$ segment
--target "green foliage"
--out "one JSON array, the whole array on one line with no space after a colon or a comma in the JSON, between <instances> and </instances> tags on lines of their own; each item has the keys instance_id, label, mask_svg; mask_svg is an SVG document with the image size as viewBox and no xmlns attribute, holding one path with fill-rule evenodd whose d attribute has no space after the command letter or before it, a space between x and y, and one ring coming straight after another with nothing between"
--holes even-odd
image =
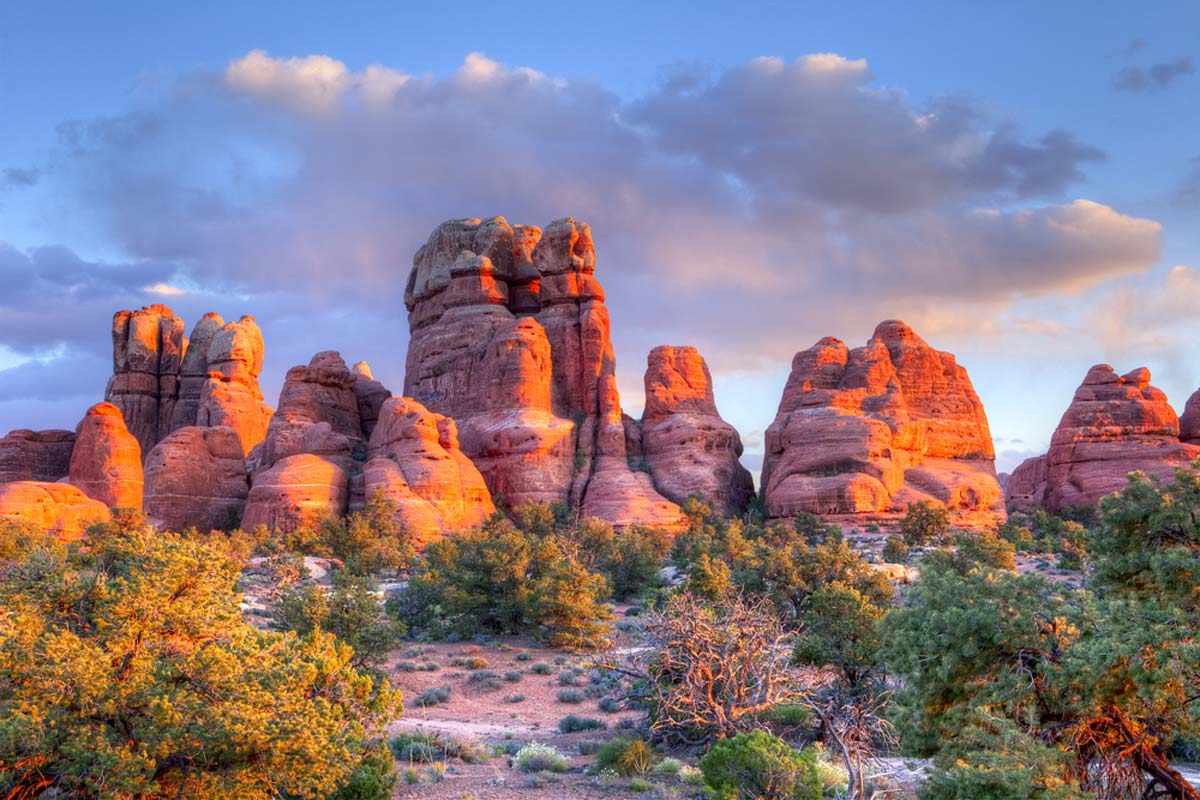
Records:
<instances>
[{"instance_id":1,"label":"green foliage","mask_svg":"<svg viewBox=\"0 0 1200 800\"><path fill-rule=\"evenodd\" d=\"M234 589L239 564L211 544L119 523L94 530L87 545L10 550L0 586L0 794L17 797L49 793L72 798L129 797L292 798L363 797L372 772L386 783L373 739L400 711L400 696L353 668L351 650L323 631L301 636L259 631L242 619Z\"/></svg>"},{"instance_id":2,"label":"green foliage","mask_svg":"<svg viewBox=\"0 0 1200 800\"><path fill-rule=\"evenodd\" d=\"M447 702L451 695L452 690L450 686L442 686L438 687L431 687L420 692L413 701L416 706L425 708Z\"/></svg>"},{"instance_id":3,"label":"green foliage","mask_svg":"<svg viewBox=\"0 0 1200 800\"><path fill-rule=\"evenodd\" d=\"M793 659L796 663L833 667L846 685L852 688L859 688L879 665L880 623L887 609L877 606L855 588L834 581L818 588L809 599L805 607L802 632L795 646Z\"/></svg>"},{"instance_id":4,"label":"green foliage","mask_svg":"<svg viewBox=\"0 0 1200 800\"><path fill-rule=\"evenodd\" d=\"M367 752L346 781L328 800L390 800L396 782L395 763L390 751L380 743L376 743Z\"/></svg>"},{"instance_id":5,"label":"green foliage","mask_svg":"<svg viewBox=\"0 0 1200 800\"><path fill-rule=\"evenodd\" d=\"M810 748L798 751L780 739L761 729L716 742L699 764L706 783L721 800L758 800L819 800L823 792L816 751Z\"/></svg>"},{"instance_id":6,"label":"green foliage","mask_svg":"<svg viewBox=\"0 0 1200 800\"><path fill-rule=\"evenodd\" d=\"M405 625L389 618L383 612L372 581L367 578L339 571L333 575L333 586L329 592L314 583L290 588L282 594L273 611L272 627L278 630L295 632L303 636L319 629L332 633L355 651L352 663L358 668L376 667L384 663L389 652L399 647L406 631Z\"/></svg>"},{"instance_id":7,"label":"green foliage","mask_svg":"<svg viewBox=\"0 0 1200 800\"><path fill-rule=\"evenodd\" d=\"M885 562L900 564L906 563L910 554L910 549L903 539L893 534L887 536L882 551L882 556Z\"/></svg>"},{"instance_id":8,"label":"green foliage","mask_svg":"<svg viewBox=\"0 0 1200 800\"><path fill-rule=\"evenodd\" d=\"M942 541L950 530L950 515L945 507L930 501L919 501L908 506L906 513L899 524L904 542L910 546L924 546Z\"/></svg>"},{"instance_id":9,"label":"green foliage","mask_svg":"<svg viewBox=\"0 0 1200 800\"><path fill-rule=\"evenodd\" d=\"M416 554L414 537L398 523L396 516L397 504L383 494L382 488L369 498L363 510L341 517L332 514L323 516L287 537L285 547L291 551L340 560L349 572L360 575L374 574L386 570L395 571L405 569L412 565Z\"/></svg>"},{"instance_id":10,"label":"green foliage","mask_svg":"<svg viewBox=\"0 0 1200 800\"><path fill-rule=\"evenodd\" d=\"M597 752L593 771L611 770L624 777L647 775L653 769L659 758L650 745L642 739L625 738L619 737L606 741Z\"/></svg>"},{"instance_id":11,"label":"green foliage","mask_svg":"<svg viewBox=\"0 0 1200 800\"><path fill-rule=\"evenodd\" d=\"M569 759L554 747L537 743L529 743L522 747L513 757L513 767L523 772L563 772L570 768Z\"/></svg>"},{"instance_id":12,"label":"green foliage","mask_svg":"<svg viewBox=\"0 0 1200 800\"><path fill-rule=\"evenodd\" d=\"M608 594L604 578L587 572L554 536L541 538L527 534L498 514L483 527L429 544L405 590L389 597L388 612L405 623L415 632L437 638L453 634L467 639L482 633L503 634L531 631L556 646L591 647L604 645L611 612L601 601Z\"/></svg>"},{"instance_id":13,"label":"green foliage","mask_svg":"<svg viewBox=\"0 0 1200 800\"><path fill-rule=\"evenodd\" d=\"M607 728L607 724L598 719L571 714L559 720L558 727L561 733L566 734L584 731L597 730L603 730Z\"/></svg>"},{"instance_id":14,"label":"green foliage","mask_svg":"<svg viewBox=\"0 0 1200 800\"><path fill-rule=\"evenodd\" d=\"M1001 538L1011 543L1018 552L1027 552L1059 555L1059 566L1080 565L1086 555L1087 529L1080 519L1090 519L1090 524L1095 525L1094 511L1087 515L1075 513L1073 518L1052 515L1040 509L1029 512L1012 512L996 531ZM1069 514L1069 509L1062 514Z\"/></svg>"},{"instance_id":15,"label":"green foliage","mask_svg":"<svg viewBox=\"0 0 1200 800\"><path fill-rule=\"evenodd\" d=\"M702 552L689 568L688 577L684 587L686 591L698 597L711 601L716 601L725 596L732 590L731 573L730 567L723 562L713 558L707 553Z\"/></svg>"}]
</instances>

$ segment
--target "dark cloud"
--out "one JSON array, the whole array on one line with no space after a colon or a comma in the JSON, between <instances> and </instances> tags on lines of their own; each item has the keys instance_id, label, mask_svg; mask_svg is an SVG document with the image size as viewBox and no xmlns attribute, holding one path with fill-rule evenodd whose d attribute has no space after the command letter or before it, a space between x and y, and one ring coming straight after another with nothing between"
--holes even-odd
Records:
<instances>
[{"instance_id":1,"label":"dark cloud","mask_svg":"<svg viewBox=\"0 0 1200 800\"><path fill-rule=\"evenodd\" d=\"M9 168L0 169L0 189L12 189L27 188L36 184L41 176L41 170L34 168Z\"/></svg>"},{"instance_id":2,"label":"dark cloud","mask_svg":"<svg viewBox=\"0 0 1200 800\"><path fill-rule=\"evenodd\" d=\"M1164 90L1195 71L1194 63L1192 57L1182 56L1167 61L1154 64L1148 67L1130 66L1121 69L1112 78L1111 85L1114 90L1134 93L1145 94Z\"/></svg>"}]
</instances>

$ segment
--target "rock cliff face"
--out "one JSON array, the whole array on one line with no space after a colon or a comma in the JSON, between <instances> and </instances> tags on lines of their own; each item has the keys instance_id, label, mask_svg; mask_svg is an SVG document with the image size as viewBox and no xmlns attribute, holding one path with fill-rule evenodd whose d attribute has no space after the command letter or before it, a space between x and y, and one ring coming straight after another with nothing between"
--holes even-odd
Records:
<instances>
[{"instance_id":1,"label":"rock cliff face","mask_svg":"<svg viewBox=\"0 0 1200 800\"><path fill-rule=\"evenodd\" d=\"M204 427L229 427L237 433L244 455L264 439L273 411L264 401L258 382L263 366L264 348L261 330L252 317L244 315L238 322L226 324L210 333L205 359L206 375L199 396L194 424ZM189 355L193 346L189 344Z\"/></svg>"},{"instance_id":2,"label":"rock cliff face","mask_svg":"<svg viewBox=\"0 0 1200 800\"><path fill-rule=\"evenodd\" d=\"M711 376L706 363L695 348L660 346L650 352L645 377L645 409L636 436L640 443L640 452L658 490L670 500L681 504L690 494L696 494L711 502L719 513L730 515L743 513L755 493L751 476L738 460L744 449L738 432L720 417L715 404Z\"/></svg>"},{"instance_id":3,"label":"rock cliff face","mask_svg":"<svg viewBox=\"0 0 1200 800\"><path fill-rule=\"evenodd\" d=\"M490 493L479 471L460 449L454 420L429 411L414 400L402 397L389 399L382 406L369 445L370 458L365 467L365 493L369 498L378 490L397 504L397 520L423 544L445 532L481 525L495 510Z\"/></svg>"},{"instance_id":4,"label":"rock cliff face","mask_svg":"<svg viewBox=\"0 0 1200 800\"><path fill-rule=\"evenodd\" d=\"M250 487L239 433L232 428L187 426L175 431L153 448L145 463L144 510L148 517L167 530L179 531L194 526L202 531L232 529L240 522Z\"/></svg>"},{"instance_id":5,"label":"rock cliff face","mask_svg":"<svg viewBox=\"0 0 1200 800\"><path fill-rule=\"evenodd\" d=\"M1013 475L1022 474L1022 481L1014 486L1010 480L1008 499L1013 508L1043 507L1054 513L1066 507L1092 505L1101 498L1125 487L1130 471L1140 471L1170 480L1176 467L1186 466L1200 456L1200 444L1191 444L1192 428L1181 433L1181 424L1164 393L1150 384L1150 371L1142 367L1119 377L1109 365L1092 366L1058 425L1046 455L1025 461ZM1190 427L1193 420L1184 413Z\"/></svg>"},{"instance_id":6,"label":"rock cliff face","mask_svg":"<svg viewBox=\"0 0 1200 800\"><path fill-rule=\"evenodd\" d=\"M984 411L966 372L951 354L935 350L900 321L881 322L866 346L850 350L842 341L828 337L795 356L775 421L767 430L762 485L767 512L770 517L789 517L801 511L829 515L863 514L885 517L903 513L910 503L920 500L935 500L963 520L986 520L1003 514L1002 495L994 467L994 450Z\"/></svg>"},{"instance_id":7,"label":"rock cliff face","mask_svg":"<svg viewBox=\"0 0 1200 800\"><path fill-rule=\"evenodd\" d=\"M88 526L98 522L105 522L111 519L110 509L105 503L88 497L78 488L69 484L34 481L19 481L0 485L0 520L21 524L29 524L56 534L65 541L77 540L82 537Z\"/></svg>"},{"instance_id":8,"label":"rock cliff face","mask_svg":"<svg viewBox=\"0 0 1200 800\"><path fill-rule=\"evenodd\" d=\"M100 501L109 507L142 510L143 476L141 450L138 441L127 429L120 409L112 403L100 403L89 409L77 428L69 469L69 482L84 492L87 496Z\"/></svg>"},{"instance_id":9,"label":"rock cliff face","mask_svg":"<svg viewBox=\"0 0 1200 800\"><path fill-rule=\"evenodd\" d=\"M106 389L105 399L120 409L128 427L145 453L170 431L179 390L180 369L184 351L184 322L167 306L156 304L134 311L123 310L114 315L112 330L114 371Z\"/></svg>"},{"instance_id":10,"label":"rock cliff face","mask_svg":"<svg viewBox=\"0 0 1200 800\"><path fill-rule=\"evenodd\" d=\"M1200 445L1200 390L1196 390L1186 402L1183 412L1180 417L1180 440L1186 443Z\"/></svg>"},{"instance_id":11,"label":"rock cliff face","mask_svg":"<svg viewBox=\"0 0 1200 800\"><path fill-rule=\"evenodd\" d=\"M493 495L512 508L527 500L567 502L575 510L623 525L635 523L678 525L683 521L676 506L656 491L649 475L630 469L625 431L615 380L615 365L603 292L594 275L595 257L589 226L571 219L556 220L543 231L531 226L511 226L501 216L486 220L466 219L442 223L415 256L406 291L411 335L404 392L433 411L455 419L463 451L477 465Z\"/></svg>"},{"instance_id":12,"label":"rock cliff face","mask_svg":"<svg viewBox=\"0 0 1200 800\"><path fill-rule=\"evenodd\" d=\"M348 511L348 479L346 470L328 459L308 452L282 458L271 467L255 474L242 519L242 529L252 530L259 524L286 532L294 530L313 517L326 513L341 515Z\"/></svg>"},{"instance_id":13,"label":"rock cliff face","mask_svg":"<svg viewBox=\"0 0 1200 800\"><path fill-rule=\"evenodd\" d=\"M55 482L67 476L75 437L73 432L65 430L53 430L35 431L20 429L11 432L0 440L0 484L21 481Z\"/></svg>"}]
</instances>

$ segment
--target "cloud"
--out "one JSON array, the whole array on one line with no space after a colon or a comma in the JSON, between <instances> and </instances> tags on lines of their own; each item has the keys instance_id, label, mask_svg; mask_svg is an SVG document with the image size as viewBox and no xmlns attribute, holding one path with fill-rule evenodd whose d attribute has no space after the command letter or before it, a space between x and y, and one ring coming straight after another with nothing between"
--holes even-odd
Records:
<instances>
[{"instance_id":1,"label":"cloud","mask_svg":"<svg viewBox=\"0 0 1200 800\"><path fill-rule=\"evenodd\" d=\"M0 190L27 188L36 184L41 176L41 170L34 168L16 168L11 167L0 170Z\"/></svg>"},{"instance_id":2,"label":"cloud","mask_svg":"<svg viewBox=\"0 0 1200 800\"><path fill-rule=\"evenodd\" d=\"M1148 67L1128 66L1121 69L1110 79L1113 90L1141 94L1147 94L1164 90L1195 72L1194 60L1186 55L1169 60L1153 64Z\"/></svg>"},{"instance_id":3,"label":"cloud","mask_svg":"<svg viewBox=\"0 0 1200 800\"><path fill-rule=\"evenodd\" d=\"M866 61L829 54L755 60L722 70L679 68L649 91L629 99L589 80L561 79L473 54L448 75L412 74L376 64L358 71L327 55L279 58L254 50L218 71L197 69L117 116L65 122L42 179L60 206L64 241L101 239L126 257L123 264L93 264L61 254L47 278L33 263L52 254L0 252L0 276L12 281L14 299L0 298L0 344L26 353L44 338L97 352L107 348L107 321L116 309L167 299L190 323L206 310L256 314L266 333L271 377L318 350L336 346L366 358L398 389L407 334L402 294L412 255L436 225L446 218L503 214L515 222L543 224L569 213L592 224L626 384L635 385L647 350L663 342L697 344L716 371L773 369L826 333L862 341L881 318L903 317L930 336L997 330L1013 298L1058 298L1149 267L1158 256L1160 225L1069 193L1105 155L1066 130L1026 133L976 101L946 96L920 102L876 79ZM54 300L65 288L69 322L56 321Z\"/></svg>"},{"instance_id":4,"label":"cloud","mask_svg":"<svg viewBox=\"0 0 1200 800\"><path fill-rule=\"evenodd\" d=\"M1185 208L1200 208L1200 155L1190 160L1188 170L1180 182L1175 193L1175 202Z\"/></svg>"}]
</instances>

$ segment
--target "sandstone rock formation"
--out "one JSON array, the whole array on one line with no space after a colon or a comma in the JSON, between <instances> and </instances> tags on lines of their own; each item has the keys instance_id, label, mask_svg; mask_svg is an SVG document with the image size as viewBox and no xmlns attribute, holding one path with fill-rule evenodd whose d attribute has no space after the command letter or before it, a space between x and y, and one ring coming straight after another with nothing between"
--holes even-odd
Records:
<instances>
[{"instance_id":1,"label":"sandstone rock formation","mask_svg":"<svg viewBox=\"0 0 1200 800\"><path fill-rule=\"evenodd\" d=\"M249 490L249 482L241 440L237 431L228 427L206 427L188 426L176 430L155 446L146 459L145 468L144 512L163 529L177 531L193 526L202 531L232 529L240 523Z\"/></svg>"},{"instance_id":2,"label":"sandstone rock formation","mask_svg":"<svg viewBox=\"0 0 1200 800\"><path fill-rule=\"evenodd\" d=\"M287 532L294 530L312 518L328 513L339 515L346 513L348 501L348 478L346 470L330 460L311 453L301 453L283 458L264 470L255 474L242 519L242 529L251 530L260 525Z\"/></svg>"},{"instance_id":3,"label":"sandstone rock formation","mask_svg":"<svg viewBox=\"0 0 1200 800\"><path fill-rule=\"evenodd\" d=\"M112 330L114 371L106 389L105 399L121 411L128 429L146 452L170 431L179 390L180 367L184 351L184 322L164 305L156 304L134 311L123 310L114 315Z\"/></svg>"},{"instance_id":4,"label":"sandstone rock formation","mask_svg":"<svg viewBox=\"0 0 1200 800\"><path fill-rule=\"evenodd\" d=\"M374 379L369 365L363 360L353 365L352 370L356 377L355 389L362 432L369 439L379 417L381 407L392 396L390 391L381 383Z\"/></svg>"},{"instance_id":5,"label":"sandstone rock formation","mask_svg":"<svg viewBox=\"0 0 1200 800\"><path fill-rule=\"evenodd\" d=\"M365 467L365 491L367 498L379 491L397 504L397 520L423 544L445 531L481 525L495 510L490 493L479 471L460 449L455 422L451 419L431 412L409 397L387 399L379 413L379 420L370 439L369 460Z\"/></svg>"},{"instance_id":6,"label":"sandstone rock formation","mask_svg":"<svg viewBox=\"0 0 1200 800\"><path fill-rule=\"evenodd\" d=\"M827 338L795 356L777 415L766 434L766 449L761 482L768 516L787 517L803 511L826 515L867 514L885 518L902 513L911 502L930 499L945 506L961 519L990 519L1003 514L1002 495L994 468L994 450L984 410L966 373L951 354L934 350L905 324L889 320L880 324L866 346L850 350L839 339Z\"/></svg>"},{"instance_id":7,"label":"sandstone rock formation","mask_svg":"<svg viewBox=\"0 0 1200 800\"><path fill-rule=\"evenodd\" d=\"M1127 473L1137 471L1170 480L1176 467L1186 466L1200 456L1200 445L1181 441L1181 424L1164 393L1150 384L1150 371L1142 367L1119 377L1109 365L1092 366L1060 421L1046 455L1025 461L1013 474L1022 478L1015 486L1011 480L1007 498L1015 508L1043 507L1054 512L1073 506L1087 506L1127 485Z\"/></svg>"},{"instance_id":8,"label":"sandstone rock formation","mask_svg":"<svg viewBox=\"0 0 1200 800\"><path fill-rule=\"evenodd\" d=\"M1179 419L1180 423L1180 438L1182 442L1200 445L1200 390L1196 390L1189 398Z\"/></svg>"},{"instance_id":9,"label":"sandstone rock formation","mask_svg":"<svg viewBox=\"0 0 1200 800\"><path fill-rule=\"evenodd\" d=\"M648 475L629 468L624 422L615 383L615 364L603 291L594 276L595 258L589 226L571 219L556 220L543 231L531 226L510 226L503 218L453 220L440 225L415 255L405 295L411 331L404 394L457 422L462 448L480 470L493 495L511 507L526 501L564 501L581 513L600 516L617 524L643 523L677 525L683 522L677 507L656 491Z\"/></svg>"},{"instance_id":10,"label":"sandstone rock formation","mask_svg":"<svg viewBox=\"0 0 1200 800\"><path fill-rule=\"evenodd\" d=\"M743 513L755 493L751 475L738 460L744 449L738 432L720 417L715 404L710 373L705 362L695 348L660 346L650 352L644 380L646 401L639 431L631 436L640 442L640 452L658 490L673 502L680 503L694 493L711 502L719 513L730 515ZM627 425L627 440L631 438Z\"/></svg>"},{"instance_id":11,"label":"sandstone rock formation","mask_svg":"<svg viewBox=\"0 0 1200 800\"><path fill-rule=\"evenodd\" d=\"M172 416L171 429L175 430L183 427L196 425L200 411L201 399L205 384L208 380L209 366L208 351L214 337L225 325L224 320L216 312L209 312L194 326L188 338L179 370L178 394Z\"/></svg>"},{"instance_id":12,"label":"sandstone rock formation","mask_svg":"<svg viewBox=\"0 0 1200 800\"><path fill-rule=\"evenodd\" d=\"M237 433L244 455L264 439L273 411L264 401L258 382L263 367L264 347L261 331L252 316L243 316L238 322L225 325L211 333L205 359L207 374L201 388L194 425L231 428Z\"/></svg>"},{"instance_id":13,"label":"sandstone rock formation","mask_svg":"<svg viewBox=\"0 0 1200 800\"><path fill-rule=\"evenodd\" d=\"M126 427L121 410L112 403L99 403L88 410L76 430L75 442L69 465L69 482L83 491L86 495L110 507L142 510L143 476L141 450L138 441Z\"/></svg>"},{"instance_id":14,"label":"sandstone rock formation","mask_svg":"<svg viewBox=\"0 0 1200 800\"><path fill-rule=\"evenodd\" d=\"M75 437L73 432L65 430L53 430L35 431L20 429L11 432L0 440L0 484L18 481L37 481L50 482L57 481L67 476Z\"/></svg>"},{"instance_id":15,"label":"sandstone rock formation","mask_svg":"<svg viewBox=\"0 0 1200 800\"><path fill-rule=\"evenodd\" d=\"M90 525L112 519L110 509L105 503L88 497L78 488L69 484L35 481L19 481L0 485L0 520L29 524L54 533L66 541L79 539Z\"/></svg>"}]
</instances>

